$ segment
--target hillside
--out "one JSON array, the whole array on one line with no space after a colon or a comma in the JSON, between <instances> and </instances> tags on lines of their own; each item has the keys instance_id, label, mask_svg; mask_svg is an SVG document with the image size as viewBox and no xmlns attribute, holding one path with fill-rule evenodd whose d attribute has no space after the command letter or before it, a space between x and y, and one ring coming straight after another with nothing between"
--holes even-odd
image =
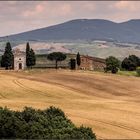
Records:
<instances>
[{"instance_id":1,"label":"hillside","mask_svg":"<svg viewBox=\"0 0 140 140\"><path fill-rule=\"evenodd\" d=\"M47 54L56 51L60 51L66 53L72 53L77 54L77 52L80 52L80 54L87 55L95 57L105 58L111 55L112 55L120 59L122 59L128 56L129 55L134 54L138 56L140 56L140 46L136 44L127 44L111 42L93 41L91 42L85 42L77 43L79 42L69 43L63 43L45 42L30 42L30 46L35 50L36 54ZM22 43L22 44L12 47L14 48L18 48L21 50L25 51L26 45L26 43Z\"/></svg>"},{"instance_id":2,"label":"hillside","mask_svg":"<svg viewBox=\"0 0 140 140\"><path fill-rule=\"evenodd\" d=\"M87 55L95 57L105 58L111 55L112 55L122 60L124 58L130 55L134 54L140 57L140 48L139 44L121 43L112 42L100 41L94 41L90 42L86 41L78 42L65 42L67 43L61 42L44 42L30 41L30 45L32 49L33 48L36 54L47 54L56 51L60 51L66 53L72 53L77 54L77 52L80 52L80 54ZM18 48L23 51L25 51L26 45L27 42L22 42L10 41L11 45L13 49ZM6 42L0 42L0 57L4 52Z\"/></svg>"},{"instance_id":3,"label":"hillside","mask_svg":"<svg viewBox=\"0 0 140 140\"><path fill-rule=\"evenodd\" d=\"M82 124L86 126L92 127L98 138L107 139L140 139L140 89L139 82L140 84L140 79L136 77L129 77L123 76L113 75L102 73L81 71L51 70L32 70L30 71L16 72L0 71L0 91L0 106L6 106L12 109L17 110L22 110L24 106L31 106L31 107L43 109L53 105L53 106L60 107L73 122L78 126Z\"/></svg>"},{"instance_id":4,"label":"hillside","mask_svg":"<svg viewBox=\"0 0 140 140\"><path fill-rule=\"evenodd\" d=\"M49 40L54 41L59 40L63 41L70 40L97 40L95 39L102 40L106 40L126 42L133 42L140 43L140 20L131 20L126 22L120 23L116 23L111 21L100 19L75 19L77 20L72 20L64 23L48 27L26 32L13 35L9 35L8 38L10 40L20 40L25 41L29 40L44 41ZM5 38L6 37L1 37L0 40L4 40Z\"/></svg>"}]
</instances>

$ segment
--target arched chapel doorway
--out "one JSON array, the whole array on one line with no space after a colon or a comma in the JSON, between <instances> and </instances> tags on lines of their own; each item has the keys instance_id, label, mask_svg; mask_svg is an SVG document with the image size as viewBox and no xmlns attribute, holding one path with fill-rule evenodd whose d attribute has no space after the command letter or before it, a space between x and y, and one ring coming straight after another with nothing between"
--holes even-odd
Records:
<instances>
[{"instance_id":1,"label":"arched chapel doorway","mask_svg":"<svg viewBox=\"0 0 140 140\"><path fill-rule=\"evenodd\" d=\"M22 63L19 63L19 70L23 69L22 68Z\"/></svg>"}]
</instances>

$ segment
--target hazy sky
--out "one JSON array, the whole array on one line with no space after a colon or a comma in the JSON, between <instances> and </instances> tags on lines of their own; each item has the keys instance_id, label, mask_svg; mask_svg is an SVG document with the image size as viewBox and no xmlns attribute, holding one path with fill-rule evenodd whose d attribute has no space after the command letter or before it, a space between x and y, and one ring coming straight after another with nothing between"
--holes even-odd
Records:
<instances>
[{"instance_id":1,"label":"hazy sky","mask_svg":"<svg viewBox=\"0 0 140 140\"><path fill-rule=\"evenodd\" d=\"M50 25L55 25L55 24L64 22L70 20L79 18L100 19L107 19L118 22L126 21L130 19L140 19L140 1L87 1L51 1L35 1L37 2L29 1L1 1L0 4L0 36L7 35L15 33L18 33L38 28L46 27Z\"/></svg>"}]
</instances>

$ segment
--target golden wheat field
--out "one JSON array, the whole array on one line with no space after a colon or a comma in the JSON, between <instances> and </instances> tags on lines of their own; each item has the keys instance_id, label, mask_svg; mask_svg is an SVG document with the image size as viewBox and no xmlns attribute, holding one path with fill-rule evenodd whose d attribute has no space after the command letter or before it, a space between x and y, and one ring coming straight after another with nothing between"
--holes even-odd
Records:
<instances>
[{"instance_id":1,"label":"golden wheat field","mask_svg":"<svg viewBox=\"0 0 140 140\"><path fill-rule=\"evenodd\" d=\"M115 75L93 72L75 71L65 70L32 70L30 71L23 71L19 72L9 71L0 71L0 106L6 106L9 108L16 110L21 110L25 106L31 106L37 108L43 109L53 105L53 106L60 107L73 122L78 126L83 124L85 126L92 127L98 138L117 139L136 139L140 138L140 78L136 77L131 77Z\"/></svg>"}]
</instances>

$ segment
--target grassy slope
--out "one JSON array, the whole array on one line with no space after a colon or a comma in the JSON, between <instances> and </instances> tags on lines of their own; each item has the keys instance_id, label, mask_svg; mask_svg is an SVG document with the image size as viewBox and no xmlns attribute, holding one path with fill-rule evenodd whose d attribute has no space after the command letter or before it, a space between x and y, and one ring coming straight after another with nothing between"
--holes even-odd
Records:
<instances>
[{"instance_id":1,"label":"grassy slope","mask_svg":"<svg viewBox=\"0 0 140 140\"><path fill-rule=\"evenodd\" d=\"M78 125L83 124L92 127L98 138L128 138L132 139L140 138L140 89L139 82L140 84L140 79L136 77L130 77L115 75L101 73L95 72L68 71L60 70L59 71L53 70L31 70L33 71L15 72L10 72L0 71L0 106L7 106L13 109L21 109L25 106L32 106L38 108L45 108L51 105L57 106L63 109L66 113L68 117Z\"/></svg>"},{"instance_id":2,"label":"grassy slope","mask_svg":"<svg viewBox=\"0 0 140 140\"><path fill-rule=\"evenodd\" d=\"M136 45L132 44L125 45L128 47L119 47L113 43L108 42L104 45L101 43L89 42L83 41L84 42L62 43L42 42L38 42L30 41L30 45L35 51L36 49L36 53L47 53L47 48L51 50L52 51L60 51L76 53L77 55L77 52L80 52L81 54L88 55L86 54L97 57L105 58L111 55L112 55L121 59L128 56L129 55L134 54L138 56L140 56L140 48L138 44L136 48ZM25 50L26 46L26 42L21 41L11 41L12 48L13 47L18 46L18 48ZM5 46L5 42L0 42L0 56L1 55L3 54L3 50L2 52L1 49L4 50ZM49 48L52 47L52 49ZM41 50L42 49L44 50Z\"/></svg>"},{"instance_id":3,"label":"grassy slope","mask_svg":"<svg viewBox=\"0 0 140 140\"><path fill-rule=\"evenodd\" d=\"M135 46L131 45L131 48L130 46L128 47L117 47L116 45L109 43L105 44L107 45L102 45L98 43L90 43L92 44L86 43L72 43L74 44L69 44L65 45L65 47L73 51L71 52L74 53L80 52L82 54L92 56L103 58L105 58L109 56L114 56L120 59L122 59L130 55L134 54L138 56L140 55L140 50L135 48Z\"/></svg>"}]
</instances>

